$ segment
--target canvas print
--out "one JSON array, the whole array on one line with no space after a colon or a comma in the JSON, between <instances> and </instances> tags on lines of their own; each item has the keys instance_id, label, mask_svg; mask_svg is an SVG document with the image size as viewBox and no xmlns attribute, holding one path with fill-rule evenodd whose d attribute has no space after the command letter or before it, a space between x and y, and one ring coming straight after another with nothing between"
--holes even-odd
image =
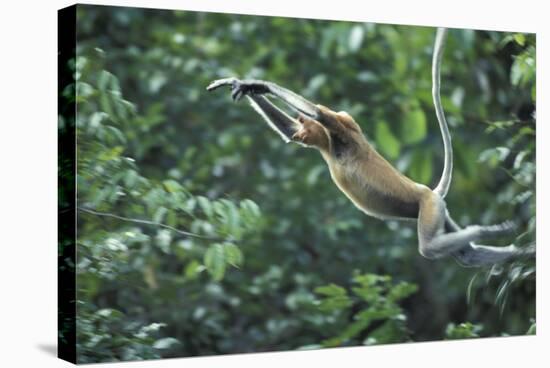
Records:
<instances>
[{"instance_id":1,"label":"canvas print","mask_svg":"<svg viewBox=\"0 0 550 368\"><path fill-rule=\"evenodd\" d=\"M59 11L59 356L74 363L88 363L329 348L536 334L536 229L535 224L536 38L534 34L326 20L87 5L76 5Z\"/></svg>"}]
</instances>

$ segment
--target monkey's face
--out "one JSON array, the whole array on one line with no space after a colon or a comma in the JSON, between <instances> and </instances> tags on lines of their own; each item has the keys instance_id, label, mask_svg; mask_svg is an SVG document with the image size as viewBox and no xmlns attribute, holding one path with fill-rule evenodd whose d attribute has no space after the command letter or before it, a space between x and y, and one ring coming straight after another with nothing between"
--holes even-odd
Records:
<instances>
[{"instance_id":1,"label":"monkey's face","mask_svg":"<svg viewBox=\"0 0 550 368\"><path fill-rule=\"evenodd\" d=\"M292 137L293 140L300 142L308 146L316 147L321 150L329 151L329 136L327 130L317 121L305 116L301 115L297 117L301 125L301 127Z\"/></svg>"}]
</instances>

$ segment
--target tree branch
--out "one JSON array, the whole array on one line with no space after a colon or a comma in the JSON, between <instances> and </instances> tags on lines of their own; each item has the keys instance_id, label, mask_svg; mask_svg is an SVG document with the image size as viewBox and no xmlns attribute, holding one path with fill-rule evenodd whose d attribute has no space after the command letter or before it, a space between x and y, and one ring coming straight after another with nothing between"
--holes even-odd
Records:
<instances>
[{"instance_id":1,"label":"tree branch","mask_svg":"<svg viewBox=\"0 0 550 368\"><path fill-rule=\"evenodd\" d=\"M101 212L81 207L77 207L78 211L93 215L105 217L114 218L123 221L159 227L164 228L184 236L191 237L208 240L219 241L227 241L227 239L211 236L197 234L190 232L181 230L165 224L158 222L140 219L126 217L114 214L113 213Z\"/></svg>"}]
</instances>

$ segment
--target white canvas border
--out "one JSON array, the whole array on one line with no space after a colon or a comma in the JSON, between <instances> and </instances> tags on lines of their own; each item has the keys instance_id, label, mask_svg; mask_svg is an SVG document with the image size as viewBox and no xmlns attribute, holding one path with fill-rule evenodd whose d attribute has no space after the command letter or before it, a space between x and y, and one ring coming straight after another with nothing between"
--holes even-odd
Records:
<instances>
[{"instance_id":1,"label":"white canvas border","mask_svg":"<svg viewBox=\"0 0 550 368\"><path fill-rule=\"evenodd\" d=\"M53 354L57 336L56 307L57 221L56 217L57 155L56 141L57 79L56 35L57 9L72 4L70 1L55 1L13 2L3 4L0 25L2 29L2 113L0 139L2 212L2 263L0 267L2 286L2 324L0 361L2 366L64 367L70 364L56 359ZM549 216L543 203L549 203L544 189L548 187L547 166L543 160L548 154L548 126L545 122L548 112L549 33L544 1L393 1L389 0L370 2L343 0L328 2L278 0L273 2L236 0L152 1L148 0L122 1L96 1L101 4L227 12L390 23L533 32L537 32L537 92L538 200L537 213L538 245L537 278L537 336L488 339L473 341L441 342L323 350L314 352L269 353L114 364L107 365L114 367L209 367L216 364L226 367L258 367L300 366L331 367L344 364L354 366L389 366L456 367L479 366L516 367L521 366L537 367L547 364L548 329L548 282L546 241L550 238L543 222Z\"/></svg>"}]
</instances>

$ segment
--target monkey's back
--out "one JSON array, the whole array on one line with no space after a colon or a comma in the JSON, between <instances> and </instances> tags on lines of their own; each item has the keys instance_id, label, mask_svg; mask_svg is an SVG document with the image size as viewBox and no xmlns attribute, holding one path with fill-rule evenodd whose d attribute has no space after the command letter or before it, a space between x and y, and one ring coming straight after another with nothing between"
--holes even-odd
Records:
<instances>
[{"instance_id":1,"label":"monkey's back","mask_svg":"<svg viewBox=\"0 0 550 368\"><path fill-rule=\"evenodd\" d=\"M383 219L414 219L418 217L420 198L425 190L430 190L425 186L414 182L397 171L394 167L375 151L372 148L367 157L351 157L344 161L328 158L327 160L332 178L340 190L361 210L371 216Z\"/></svg>"}]
</instances>

